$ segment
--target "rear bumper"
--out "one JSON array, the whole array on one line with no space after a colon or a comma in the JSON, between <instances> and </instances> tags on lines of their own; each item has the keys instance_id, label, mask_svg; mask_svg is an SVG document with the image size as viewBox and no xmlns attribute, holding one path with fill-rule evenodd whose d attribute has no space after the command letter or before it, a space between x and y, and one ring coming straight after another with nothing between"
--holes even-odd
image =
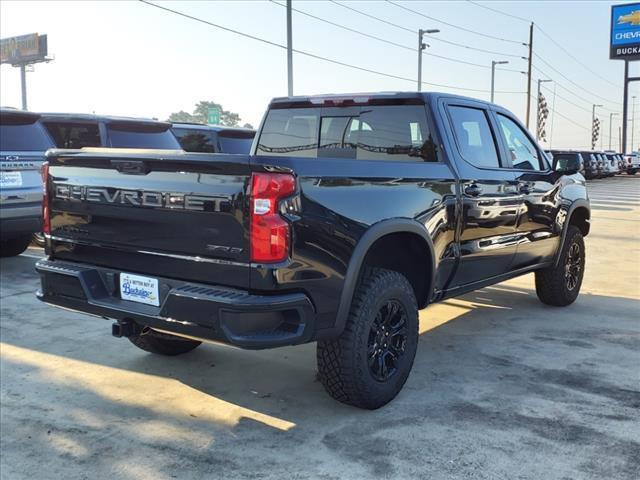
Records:
<instances>
[{"instance_id":1,"label":"rear bumper","mask_svg":"<svg viewBox=\"0 0 640 480\"><path fill-rule=\"evenodd\" d=\"M119 271L105 268L60 261L42 260L35 265L41 277L41 290L36 294L40 300L53 305L120 321L132 321L141 326L146 326L159 331L207 341L216 341L244 348L255 349L267 348L304 343L311 341L315 332L315 311L309 298L304 293L294 293L274 295L255 295L245 291L216 286L190 283L175 279L154 277L158 279L161 302L159 307L122 300L119 293Z\"/></svg>"}]
</instances>

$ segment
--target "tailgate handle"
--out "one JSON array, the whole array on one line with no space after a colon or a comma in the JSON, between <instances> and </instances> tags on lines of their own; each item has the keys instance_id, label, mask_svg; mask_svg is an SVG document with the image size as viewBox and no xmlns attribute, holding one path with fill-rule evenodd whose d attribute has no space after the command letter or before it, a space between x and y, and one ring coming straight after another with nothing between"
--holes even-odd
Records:
<instances>
[{"instance_id":1,"label":"tailgate handle","mask_svg":"<svg viewBox=\"0 0 640 480\"><path fill-rule=\"evenodd\" d=\"M129 174L144 175L148 174L150 170L144 161L122 160L111 160L112 166L119 172L125 174Z\"/></svg>"}]
</instances>

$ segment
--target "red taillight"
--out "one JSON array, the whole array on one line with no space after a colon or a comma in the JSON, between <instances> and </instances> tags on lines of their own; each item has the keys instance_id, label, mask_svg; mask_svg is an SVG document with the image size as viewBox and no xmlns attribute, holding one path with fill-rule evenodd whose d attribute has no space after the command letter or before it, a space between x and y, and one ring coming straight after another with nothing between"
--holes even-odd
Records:
<instances>
[{"instance_id":1,"label":"red taillight","mask_svg":"<svg viewBox=\"0 0 640 480\"><path fill-rule=\"evenodd\" d=\"M42 176L43 186L43 197L42 208L43 224L42 229L43 233L47 234L51 234L50 216L49 203L49 199L47 185L49 169L49 165L46 161L42 166L41 172Z\"/></svg>"},{"instance_id":2,"label":"red taillight","mask_svg":"<svg viewBox=\"0 0 640 480\"><path fill-rule=\"evenodd\" d=\"M279 200L292 195L296 190L295 179L291 174L267 173L253 173L251 181L250 214L250 228L251 262L270 263L283 261L287 258L289 250L290 228L288 222L281 217L278 211Z\"/></svg>"}]
</instances>

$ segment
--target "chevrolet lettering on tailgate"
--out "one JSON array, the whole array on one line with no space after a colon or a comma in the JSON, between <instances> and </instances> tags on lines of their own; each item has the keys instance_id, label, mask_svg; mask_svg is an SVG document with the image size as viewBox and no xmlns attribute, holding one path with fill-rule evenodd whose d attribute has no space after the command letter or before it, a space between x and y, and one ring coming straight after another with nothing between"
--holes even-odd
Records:
<instances>
[{"instance_id":1,"label":"chevrolet lettering on tailgate","mask_svg":"<svg viewBox=\"0 0 640 480\"><path fill-rule=\"evenodd\" d=\"M201 195L137 190L126 190L104 187L93 187L61 184L55 186L55 197L64 200L123 205L128 206L180 209L195 211L208 211L221 212L229 210L231 199L226 196Z\"/></svg>"}]
</instances>

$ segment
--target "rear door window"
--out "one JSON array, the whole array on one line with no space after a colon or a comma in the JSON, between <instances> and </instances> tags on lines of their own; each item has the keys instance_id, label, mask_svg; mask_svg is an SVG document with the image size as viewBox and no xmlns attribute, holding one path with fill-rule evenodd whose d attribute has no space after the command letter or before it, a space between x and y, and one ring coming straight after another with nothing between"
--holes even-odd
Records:
<instances>
[{"instance_id":1,"label":"rear door window","mask_svg":"<svg viewBox=\"0 0 640 480\"><path fill-rule=\"evenodd\" d=\"M101 147L101 141L98 124L97 123L77 123L57 122L45 121L44 125L55 143L56 147L61 148L77 149L85 147Z\"/></svg>"},{"instance_id":2,"label":"rear door window","mask_svg":"<svg viewBox=\"0 0 640 480\"><path fill-rule=\"evenodd\" d=\"M500 167L500 164L495 141L485 110L477 108L462 106L450 106L448 110L450 115L456 140L461 154L466 161L477 167L484 168L495 168Z\"/></svg>"}]
</instances>

